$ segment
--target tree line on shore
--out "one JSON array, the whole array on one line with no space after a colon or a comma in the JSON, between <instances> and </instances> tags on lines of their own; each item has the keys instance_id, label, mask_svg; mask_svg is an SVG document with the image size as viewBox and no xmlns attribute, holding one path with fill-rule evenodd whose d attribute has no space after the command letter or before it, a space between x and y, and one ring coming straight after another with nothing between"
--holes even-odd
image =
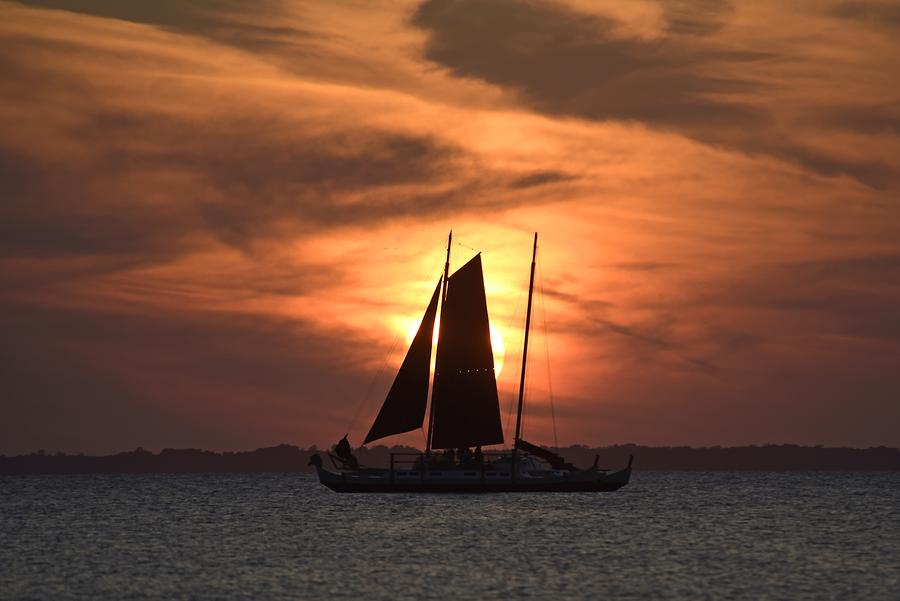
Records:
<instances>
[{"instance_id":1,"label":"tree line on shore","mask_svg":"<svg viewBox=\"0 0 900 601\"><path fill-rule=\"evenodd\" d=\"M630 455L635 456L635 470L689 471L793 471L816 470L867 471L881 470L900 471L900 449L885 447L859 448L803 446L789 444L729 447L653 447L630 444L593 448L581 445L558 448L558 452L578 467L588 467L598 458L600 468L619 469L626 464ZM99 456L78 455L59 453L49 454L44 451L15 456L0 456L0 474L45 474L259 472L289 473L310 471L309 458L314 454L321 454L328 465L328 449L306 448L283 444L277 446L239 452L215 452L198 449L167 449L154 453L141 448L111 455ZM416 453L421 451L410 447L388 447L379 445L370 448L364 447L354 451L361 464L374 467L388 467L391 453Z\"/></svg>"}]
</instances>

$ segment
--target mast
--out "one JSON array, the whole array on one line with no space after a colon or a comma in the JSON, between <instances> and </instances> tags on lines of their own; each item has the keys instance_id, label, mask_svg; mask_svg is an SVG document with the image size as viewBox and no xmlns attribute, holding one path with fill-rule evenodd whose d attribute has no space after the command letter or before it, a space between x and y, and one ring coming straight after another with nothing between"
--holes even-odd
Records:
<instances>
[{"instance_id":1,"label":"mast","mask_svg":"<svg viewBox=\"0 0 900 601\"><path fill-rule=\"evenodd\" d=\"M517 454L521 431L521 422L523 409L525 378L526 380L526 364L532 307L534 278L535 272L537 243L538 235L535 231L533 250L533 255L530 273L529 290L527 306L521 372L514 442L511 474L514 482L516 478L516 466Z\"/></svg>"},{"instance_id":2,"label":"mast","mask_svg":"<svg viewBox=\"0 0 900 601\"><path fill-rule=\"evenodd\" d=\"M442 286L440 316L443 317L448 283L450 254L452 243L452 230L450 230L448 238L447 252ZM432 398L429 407L429 411L428 426L426 440L426 455L430 455L431 451L432 437L434 418L434 382L432 382Z\"/></svg>"}]
</instances>

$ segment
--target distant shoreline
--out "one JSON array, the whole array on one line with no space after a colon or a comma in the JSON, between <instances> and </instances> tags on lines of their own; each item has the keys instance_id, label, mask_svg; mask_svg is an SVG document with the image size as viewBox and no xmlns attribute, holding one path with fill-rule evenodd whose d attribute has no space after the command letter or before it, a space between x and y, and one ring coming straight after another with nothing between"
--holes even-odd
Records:
<instances>
[{"instance_id":1,"label":"distant shoreline","mask_svg":"<svg viewBox=\"0 0 900 601\"><path fill-rule=\"evenodd\" d=\"M785 445L770 445L731 447L652 447L637 445L619 445L595 448L577 445L558 449L561 454L578 467L590 466L598 455L600 468L617 468L626 464L630 454L635 456L635 470L694 471L900 471L900 449L887 447L855 448ZM313 447L306 449L291 445L284 444L250 451L219 453L197 449L167 449L154 453L141 449L103 456L34 453L15 456L0 456L0 474L105 474L128 473L285 473L309 471L308 460L314 454L327 455L327 451ZM355 451L363 465L387 467L391 452L419 452L411 447L376 446Z\"/></svg>"}]
</instances>

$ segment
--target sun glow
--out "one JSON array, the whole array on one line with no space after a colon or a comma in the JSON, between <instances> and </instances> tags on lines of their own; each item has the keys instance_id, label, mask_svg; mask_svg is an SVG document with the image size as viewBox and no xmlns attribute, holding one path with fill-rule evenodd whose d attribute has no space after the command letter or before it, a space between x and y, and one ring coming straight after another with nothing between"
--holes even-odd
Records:
<instances>
[{"instance_id":1,"label":"sun glow","mask_svg":"<svg viewBox=\"0 0 900 601\"><path fill-rule=\"evenodd\" d=\"M493 355L495 376L499 378L504 365L505 355L505 346L501 332L494 324L489 324L490 332L491 344ZM421 322L419 321L408 322L406 329L406 336L405 347L408 348L415 336ZM432 343L435 347L437 344L440 320L439 315L435 321L434 331L432 337ZM433 372L435 362L434 353L432 357L431 367Z\"/></svg>"},{"instance_id":2,"label":"sun glow","mask_svg":"<svg viewBox=\"0 0 900 601\"><path fill-rule=\"evenodd\" d=\"M501 333L493 324L490 324L490 331L491 343L494 360L494 368L496 377L499 377L504 364L505 354L505 347Z\"/></svg>"}]
</instances>

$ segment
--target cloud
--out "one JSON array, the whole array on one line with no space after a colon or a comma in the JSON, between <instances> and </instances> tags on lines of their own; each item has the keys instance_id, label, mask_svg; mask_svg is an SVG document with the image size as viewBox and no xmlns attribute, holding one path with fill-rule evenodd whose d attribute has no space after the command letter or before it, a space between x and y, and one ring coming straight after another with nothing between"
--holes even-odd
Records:
<instances>
[{"instance_id":1,"label":"cloud","mask_svg":"<svg viewBox=\"0 0 900 601\"><path fill-rule=\"evenodd\" d=\"M242 79L180 80L154 74L159 103L146 103L141 94L141 75L85 72L81 79L45 66L29 67L23 53L12 52L2 61L11 67L8 80L29 91L30 98L9 97L7 111L43 113L42 135L22 142L14 131L0 138L0 170L9 202L3 204L2 247L9 255L102 254L160 259L195 250L207 233L237 247L248 248L257 241L323 227L337 227L461 209L480 200L456 192L466 184L451 180L458 171L459 148L426 134L385 129L329 106L331 90L301 89L285 98L267 99L265 87L245 90L245 99L215 103L218 96L241 92ZM87 37L67 42L101 66L110 56ZM318 120L290 110L290 102L304 103L336 118ZM149 32L141 52L157 50L155 35ZM340 103L351 114L360 102L351 98ZM64 114L55 112L59 97L68 98ZM197 103L211 103L208 111L198 116ZM35 70L47 74L36 79Z\"/></svg>"},{"instance_id":2,"label":"cloud","mask_svg":"<svg viewBox=\"0 0 900 601\"><path fill-rule=\"evenodd\" d=\"M661 364L674 360L674 369L679 370L689 370L711 375L715 375L719 370L712 360L696 356L703 352L694 350L694 356L689 344L684 346L666 339L652 330L659 330L672 329L674 322L663 324L644 324L644 327L649 328L650 333L641 331L637 328L603 319L595 319L595 323L608 331L618 335L630 342L636 342L638 345L630 345L629 350L637 361L646 365ZM624 345L615 345L621 349Z\"/></svg>"},{"instance_id":3,"label":"cloud","mask_svg":"<svg viewBox=\"0 0 900 601\"><path fill-rule=\"evenodd\" d=\"M892 283L900 281L900 254L875 254L791 262L774 265L765 270L766 286L759 285L753 290L742 286L733 292L742 302L775 309L788 313L802 312L815 328L807 334L823 336L846 336L886 344L882 352L900 355L900 312L896 309L900 301L900 287Z\"/></svg>"},{"instance_id":4,"label":"cloud","mask_svg":"<svg viewBox=\"0 0 900 601\"><path fill-rule=\"evenodd\" d=\"M776 4L648 2L607 5L584 1L426 4L368 3L149 3L85 2L72 7L49 1L3 4L0 25L0 261L4 375L17 396L3 398L3 410L16 419L0 436L13 449L91 450L85 441L118 447L188 445L238 449L283 441L325 444L342 434L362 398L356 430L377 410L377 399L391 376L411 323L418 319L444 263L446 231L454 229L451 268L477 249L483 251L492 322L503 332L512 366L521 332L532 232L540 230L540 327L534 330L532 393L550 350L556 396L576 404L560 432L563 440L703 444L764 442L777 435L799 443L894 443L897 434L884 427L895 414L897 205L891 188L897 165L891 39L861 20L837 18L818 6L791 18ZM865 419L848 419L863 406ZM772 413L791 422L771 424Z\"/></svg>"},{"instance_id":5,"label":"cloud","mask_svg":"<svg viewBox=\"0 0 900 601\"><path fill-rule=\"evenodd\" d=\"M822 119L823 125L845 129L865 134L900 134L900 102L891 102L874 105L855 106L833 109L824 113Z\"/></svg>"},{"instance_id":6,"label":"cloud","mask_svg":"<svg viewBox=\"0 0 900 601\"><path fill-rule=\"evenodd\" d=\"M113 256L124 265L131 265L141 257L152 255L156 261L178 255L185 250L185 238L191 231L191 223L182 209L154 207L137 202L116 205L96 190L91 177L75 166L66 164L50 164L17 154L13 149L0 149L0 171L7 200L0 207L0 246L5 257L28 256L43 256L104 255Z\"/></svg>"},{"instance_id":7,"label":"cloud","mask_svg":"<svg viewBox=\"0 0 900 601\"><path fill-rule=\"evenodd\" d=\"M602 119L636 120L669 125L731 123L746 125L758 124L764 115L749 104L714 99L712 95L746 91L757 86L752 81L698 73L718 61L755 61L768 57L763 53L712 52L663 41L650 41L617 37L614 21L597 16L588 17L553 6L507 0L489 4L433 0L422 4L414 15L414 23L432 33L425 53L429 59L447 66L457 75L479 77L491 82L521 90L532 104L544 111Z\"/></svg>"},{"instance_id":8,"label":"cloud","mask_svg":"<svg viewBox=\"0 0 900 601\"><path fill-rule=\"evenodd\" d=\"M704 36L713 34L724 28L734 11L733 3L727 0L664 0L662 3L667 24L666 31L673 34Z\"/></svg>"},{"instance_id":9,"label":"cloud","mask_svg":"<svg viewBox=\"0 0 900 601\"><path fill-rule=\"evenodd\" d=\"M200 35L217 41L253 50L261 50L281 42L301 40L310 33L297 27L270 25L249 21L243 11L244 3L237 0L195 0L188 3L175 0L140 0L125 2L114 0L86 0L74 3L63 0L16 0L23 4L35 7L76 12L88 15L122 20L137 23L157 26L175 32ZM277 11L279 4L276 0L264 0L255 4L255 9L260 15Z\"/></svg>"},{"instance_id":10,"label":"cloud","mask_svg":"<svg viewBox=\"0 0 900 601\"><path fill-rule=\"evenodd\" d=\"M575 178L571 175L563 172L548 170L546 171L538 171L517 177L510 183L510 187L515 188L525 188L569 181Z\"/></svg>"},{"instance_id":11,"label":"cloud","mask_svg":"<svg viewBox=\"0 0 900 601\"><path fill-rule=\"evenodd\" d=\"M617 263L615 267L619 269L626 270L643 272L644 271L653 271L670 269L678 267L677 264L661 262L637 261Z\"/></svg>"},{"instance_id":12,"label":"cloud","mask_svg":"<svg viewBox=\"0 0 900 601\"><path fill-rule=\"evenodd\" d=\"M346 392L364 388L371 378L359 353L351 352L367 345L346 331L325 334L302 320L246 315L201 313L185 311L68 309L3 302L0 314L0 327L5 339L18 342L0 347L6 399L14 401L5 407L2 426L3 452L30 447L106 453L143 444L150 447L207 445L222 448L314 439L321 428L344 429L357 400ZM272 431L273 417L283 425Z\"/></svg>"},{"instance_id":13,"label":"cloud","mask_svg":"<svg viewBox=\"0 0 900 601\"><path fill-rule=\"evenodd\" d=\"M630 327L605 320L597 319L597 323L610 331L639 341L661 349L669 349L673 345L662 338L641 333Z\"/></svg>"},{"instance_id":14,"label":"cloud","mask_svg":"<svg viewBox=\"0 0 900 601\"><path fill-rule=\"evenodd\" d=\"M574 116L594 120L636 122L680 132L702 142L750 153L772 156L826 176L846 175L877 189L895 186L899 169L893 162L869 158L851 158L831 149L808 144L800 131L784 131L782 113L809 111L808 104L801 109L796 98L781 100L785 81L771 76L785 63L805 60L793 50L730 43L723 33L734 12L730 2L663 3L668 24L664 36L649 39L625 36L615 18L596 13L586 14L554 4L508 0L490 3L429 0L418 7L412 22L430 34L424 55L462 78L477 78L517 92L526 104L546 114Z\"/></svg>"},{"instance_id":15,"label":"cloud","mask_svg":"<svg viewBox=\"0 0 900 601\"><path fill-rule=\"evenodd\" d=\"M881 27L900 27L900 8L896 3L888 1L876 1L867 0L863 1L855 1L841 2L832 7L830 11L831 15L839 18L857 20Z\"/></svg>"},{"instance_id":16,"label":"cloud","mask_svg":"<svg viewBox=\"0 0 900 601\"><path fill-rule=\"evenodd\" d=\"M8 50L0 60L9 76L3 86L18 91L5 102L6 115L28 115L23 127L0 135L0 170L12 202L5 204L2 247L12 256L114 255L127 264L145 260L167 260L203 247L211 237L249 252L258 244L328 229L373 225L398 219L431 218L481 210L500 210L520 203L553 201L520 195L523 190L575 180L575 175L560 170L511 165L493 166L456 139L421 123L435 110L409 95L296 78L251 55L231 52L201 39L187 38L141 26L122 41L121 25L107 19L76 17L59 10L44 29L20 27L3 41ZM79 11L190 32L205 31L216 18L212 3L191 7L178 3L156 5L97 2L79 5ZM135 71L116 70L122 63L143 65ZM22 129L39 134L21 137ZM222 60L206 58L216 52Z\"/></svg>"}]
</instances>

